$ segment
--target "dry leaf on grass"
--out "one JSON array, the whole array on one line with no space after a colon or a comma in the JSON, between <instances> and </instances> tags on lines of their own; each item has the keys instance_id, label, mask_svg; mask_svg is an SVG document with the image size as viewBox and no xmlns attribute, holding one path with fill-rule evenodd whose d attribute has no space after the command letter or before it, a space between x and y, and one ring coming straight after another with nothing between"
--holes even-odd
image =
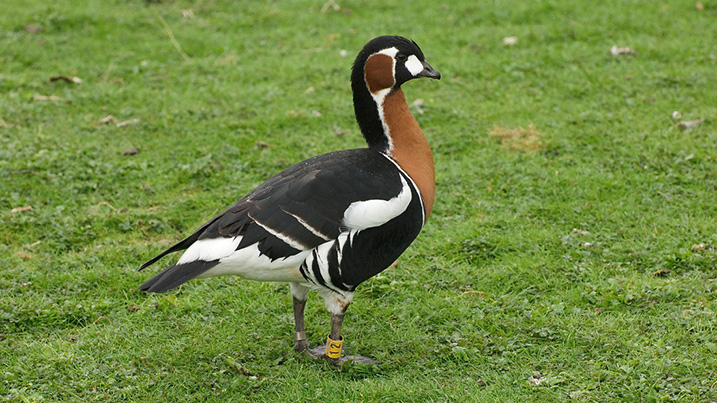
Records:
<instances>
[{"instance_id":1,"label":"dry leaf on grass","mask_svg":"<svg viewBox=\"0 0 717 403\"><path fill-rule=\"evenodd\" d=\"M511 151L533 152L543 148L540 138L541 134L532 124L525 128L516 128L512 129L508 128L495 126L489 133L490 136L500 138L502 146Z\"/></svg>"},{"instance_id":2,"label":"dry leaf on grass","mask_svg":"<svg viewBox=\"0 0 717 403\"><path fill-rule=\"evenodd\" d=\"M618 47L617 45L613 45L610 50L610 54L615 57L621 56L624 55L635 55L636 53L634 50L628 47Z\"/></svg>"},{"instance_id":3,"label":"dry leaf on grass","mask_svg":"<svg viewBox=\"0 0 717 403\"><path fill-rule=\"evenodd\" d=\"M541 374L536 372L533 375L528 381L528 384L533 387L538 386L547 380L543 376L542 378Z\"/></svg>"},{"instance_id":4,"label":"dry leaf on grass","mask_svg":"<svg viewBox=\"0 0 717 403\"><path fill-rule=\"evenodd\" d=\"M511 46L517 44L518 39L517 36L511 36L509 37L505 37L503 40L503 45L507 46Z\"/></svg>"},{"instance_id":5,"label":"dry leaf on grass","mask_svg":"<svg viewBox=\"0 0 717 403\"><path fill-rule=\"evenodd\" d=\"M673 119L677 119L676 120L681 118L681 113L678 111L673 111L671 116L672 116Z\"/></svg>"},{"instance_id":6,"label":"dry leaf on grass","mask_svg":"<svg viewBox=\"0 0 717 403\"><path fill-rule=\"evenodd\" d=\"M14 214L14 213L18 213L32 210L33 209L32 206L23 206L25 207L21 207L13 208L10 212Z\"/></svg>"},{"instance_id":7,"label":"dry leaf on grass","mask_svg":"<svg viewBox=\"0 0 717 403\"><path fill-rule=\"evenodd\" d=\"M691 250L694 252L696 252L703 251L711 246L711 244L709 243L702 243L698 244L695 244L691 246Z\"/></svg>"},{"instance_id":8,"label":"dry leaf on grass","mask_svg":"<svg viewBox=\"0 0 717 403\"><path fill-rule=\"evenodd\" d=\"M107 124L116 121L116 118L112 115L107 115L107 116L99 120L98 122L102 124Z\"/></svg>"},{"instance_id":9,"label":"dry leaf on grass","mask_svg":"<svg viewBox=\"0 0 717 403\"><path fill-rule=\"evenodd\" d=\"M33 98L33 100L38 101L62 101L62 98L53 95L51 96L39 95L35 95Z\"/></svg>"},{"instance_id":10,"label":"dry leaf on grass","mask_svg":"<svg viewBox=\"0 0 717 403\"><path fill-rule=\"evenodd\" d=\"M139 152L139 148L137 147L130 147L132 148L125 149L122 153L123 156L130 156L135 155Z\"/></svg>"},{"instance_id":11,"label":"dry leaf on grass","mask_svg":"<svg viewBox=\"0 0 717 403\"><path fill-rule=\"evenodd\" d=\"M268 148L272 147L271 144L268 143L263 141L258 141L254 144L258 147L261 148Z\"/></svg>"},{"instance_id":12,"label":"dry leaf on grass","mask_svg":"<svg viewBox=\"0 0 717 403\"><path fill-rule=\"evenodd\" d=\"M0 117L0 127L3 128L11 128L15 126L13 125L8 123L2 119Z\"/></svg>"},{"instance_id":13,"label":"dry leaf on grass","mask_svg":"<svg viewBox=\"0 0 717 403\"><path fill-rule=\"evenodd\" d=\"M664 277L671 273L671 270L667 269L660 269L653 273L656 276L660 277Z\"/></svg>"},{"instance_id":14,"label":"dry leaf on grass","mask_svg":"<svg viewBox=\"0 0 717 403\"><path fill-rule=\"evenodd\" d=\"M699 119L695 120L678 122L677 127L684 130L686 129L690 129L700 125L701 124L706 120L704 119Z\"/></svg>"},{"instance_id":15,"label":"dry leaf on grass","mask_svg":"<svg viewBox=\"0 0 717 403\"><path fill-rule=\"evenodd\" d=\"M125 126L133 125L139 123L140 120L138 118L134 118L129 120L117 123L116 126L118 128L127 127Z\"/></svg>"},{"instance_id":16,"label":"dry leaf on grass","mask_svg":"<svg viewBox=\"0 0 717 403\"><path fill-rule=\"evenodd\" d=\"M25 27L25 31L32 34L38 33L42 31L43 30L41 26L34 24L30 24L26 26Z\"/></svg>"}]
</instances>

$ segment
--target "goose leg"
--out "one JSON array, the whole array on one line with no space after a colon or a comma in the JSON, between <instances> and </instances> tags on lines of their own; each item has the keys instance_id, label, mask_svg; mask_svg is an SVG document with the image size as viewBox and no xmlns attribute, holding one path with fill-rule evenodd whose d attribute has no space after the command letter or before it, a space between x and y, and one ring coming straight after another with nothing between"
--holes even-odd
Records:
<instances>
[{"instance_id":1,"label":"goose leg","mask_svg":"<svg viewBox=\"0 0 717 403\"><path fill-rule=\"evenodd\" d=\"M307 354L314 358L320 358L334 365L338 366L347 361L350 361L362 364L376 364L380 362L375 359L356 355L344 356L341 355L343 347L343 338L340 333L344 317L344 313L331 315L331 330L327 340L327 344L319 346L311 350L307 350Z\"/></svg>"},{"instance_id":2,"label":"goose leg","mask_svg":"<svg viewBox=\"0 0 717 403\"><path fill-rule=\"evenodd\" d=\"M293 296L293 305L295 324L294 343L294 350L297 352L302 352L307 349L307 345L304 321L304 311L306 300L300 300Z\"/></svg>"},{"instance_id":3,"label":"goose leg","mask_svg":"<svg viewBox=\"0 0 717 403\"><path fill-rule=\"evenodd\" d=\"M323 294L327 308L331 314L331 330L326 342L328 343L311 349L308 348L304 329L304 309L308 291L307 287L298 284L292 283L291 288L294 304L295 328L295 350L315 359L322 359L334 365L338 366L347 361L351 361L363 364L375 364L379 362L371 358L359 356L342 356L343 338L341 335L341 329L345 313L352 300L353 294L342 295L331 292L327 292Z\"/></svg>"},{"instance_id":4,"label":"goose leg","mask_svg":"<svg viewBox=\"0 0 717 403\"><path fill-rule=\"evenodd\" d=\"M317 359L323 359L335 365L340 365L346 358L341 356L343 343L343 339L340 333L342 322L343 322L344 314L331 314L331 331L327 339L327 343L306 351L307 355Z\"/></svg>"},{"instance_id":5,"label":"goose leg","mask_svg":"<svg viewBox=\"0 0 717 403\"><path fill-rule=\"evenodd\" d=\"M292 296L293 308L295 322L294 345L294 350L297 352L302 352L307 350L307 345L304 320L304 311L308 294L308 288L295 283L291 283L290 288Z\"/></svg>"}]
</instances>

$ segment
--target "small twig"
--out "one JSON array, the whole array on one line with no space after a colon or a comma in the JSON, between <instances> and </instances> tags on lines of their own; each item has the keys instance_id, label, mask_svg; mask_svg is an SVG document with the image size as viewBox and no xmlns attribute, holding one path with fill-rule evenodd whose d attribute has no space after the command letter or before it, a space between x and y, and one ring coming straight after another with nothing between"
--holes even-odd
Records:
<instances>
[{"instance_id":1,"label":"small twig","mask_svg":"<svg viewBox=\"0 0 717 403\"><path fill-rule=\"evenodd\" d=\"M111 59L107 68L102 74L99 81L101 82L105 82L108 80L110 72L112 71L114 67L113 62Z\"/></svg>"},{"instance_id":2,"label":"small twig","mask_svg":"<svg viewBox=\"0 0 717 403\"><path fill-rule=\"evenodd\" d=\"M161 15L157 13L156 15L162 24L165 31L169 37L172 43L176 49L185 60L190 60L191 58L184 52L179 44L176 39L170 27L166 21Z\"/></svg>"},{"instance_id":3,"label":"small twig","mask_svg":"<svg viewBox=\"0 0 717 403\"><path fill-rule=\"evenodd\" d=\"M118 128L126 127L127 126L136 124L140 122L140 121L138 118L134 118L129 120L117 123L116 126Z\"/></svg>"},{"instance_id":4,"label":"small twig","mask_svg":"<svg viewBox=\"0 0 717 403\"><path fill-rule=\"evenodd\" d=\"M485 292L473 290L468 290L470 291L466 291L460 294L462 296L468 295L472 295L474 294L480 296L478 297L483 297L485 296Z\"/></svg>"},{"instance_id":5,"label":"small twig","mask_svg":"<svg viewBox=\"0 0 717 403\"><path fill-rule=\"evenodd\" d=\"M322 6L321 13L327 13L329 10L338 11L340 10L340 5L338 4L333 0L330 0L327 2Z\"/></svg>"},{"instance_id":6,"label":"small twig","mask_svg":"<svg viewBox=\"0 0 717 403\"><path fill-rule=\"evenodd\" d=\"M108 206L109 208L115 212L119 212L119 210L107 202L106 201L102 201L97 204L97 206L104 205Z\"/></svg>"}]
</instances>

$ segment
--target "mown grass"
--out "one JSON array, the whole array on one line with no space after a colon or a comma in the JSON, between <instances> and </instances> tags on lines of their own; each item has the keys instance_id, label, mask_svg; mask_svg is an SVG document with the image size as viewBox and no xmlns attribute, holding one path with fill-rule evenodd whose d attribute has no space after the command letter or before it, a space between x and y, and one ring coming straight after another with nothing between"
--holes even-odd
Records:
<instances>
[{"instance_id":1,"label":"mown grass","mask_svg":"<svg viewBox=\"0 0 717 403\"><path fill-rule=\"evenodd\" d=\"M0 395L9 401L586 401L717 401L716 251L717 75L717 5L712 1L496 2L338 2L343 8L322 13L323 2L238 2L31 1L6 6L0 16L0 197ZM438 202L424 233L395 266L360 287L344 326L348 352L374 356L383 362L380 366L329 368L293 354L291 303L286 286L225 278L191 282L170 295L145 295L134 290L152 274L134 269L279 170L314 154L363 145L352 115L348 75L353 56L368 39L387 32L415 38L444 79L409 83L405 89L410 102L422 97L423 106L413 108L435 150ZM319 344L328 332L328 314L315 296L306 308L310 343ZM634 49L634 55L610 56L612 45ZM82 84L48 80L57 75L81 77ZM679 130L678 121L706 120L692 129ZM502 45L508 35L519 38L515 45ZM186 58L169 38L170 31Z\"/></svg>"}]
</instances>

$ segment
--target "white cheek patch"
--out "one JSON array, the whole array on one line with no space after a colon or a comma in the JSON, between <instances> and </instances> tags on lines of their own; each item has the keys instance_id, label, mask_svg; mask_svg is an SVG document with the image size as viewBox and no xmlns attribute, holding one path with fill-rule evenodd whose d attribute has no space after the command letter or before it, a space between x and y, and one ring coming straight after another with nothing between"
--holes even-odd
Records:
<instances>
[{"instance_id":1,"label":"white cheek patch","mask_svg":"<svg viewBox=\"0 0 717 403\"><path fill-rule=\"evenodd\" d=\"M405 63L405 66L410 73L414 76L416 76L421 72L425 69L424 68L423 64L415 55L410 55Z\"/></svg>"}]
</instances>

